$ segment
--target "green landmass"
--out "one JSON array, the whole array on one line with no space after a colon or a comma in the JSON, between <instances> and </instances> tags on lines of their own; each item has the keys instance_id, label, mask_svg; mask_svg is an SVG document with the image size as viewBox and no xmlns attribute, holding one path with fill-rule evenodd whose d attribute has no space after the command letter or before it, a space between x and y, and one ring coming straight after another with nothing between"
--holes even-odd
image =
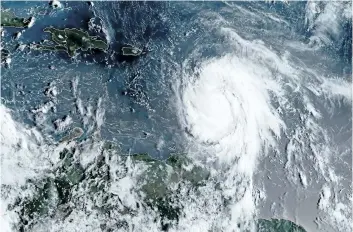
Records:
<instances>
[{"instance_id":1,"label":"green landmass","mask_svg":"<svg viewBox=\"0 0 353 232\"><path fill-rule=\"evenodd\" d=\"M182 212L182 207L178 202L178 191L186 185L192 189L205 185L210 177L210 173L202 166L196 164L184 154L172 154L167 160L158 160L151 157L147 154L119 155L108 152L117 149L113 142L108 142L102 145L102 153L86 168L82 167L77 159L76 153L80 151L74 148L64 149L59 155L60 161L52 176L43 180L42 184L36 185L38 194L32 197L21 200L12 207L20 207L21 219L24 225L24 230L29 229L28 225L28 221L41 220L36 218L45 217L55 215L57 210L65 209L65 213L71 211L69 202L79 202L80 194L84 193L86 197L92 197L102 203L92 206L103 212L108 212L119 207L120 197L109 191L112 178L116 178L114 172L119 172L119 178L124 178L125 173L129 177L128 170L131 163L142 164L142 172L137 179L135 185L139 191L143 192L143 200L139 204L143 204L143 207L149 207L155 210L160 216L161 229L166 232L173 223L177 223ZM290 221L282 219L256 219L255 224L258 232L306 232L303 228ZM135 214L134 209L123 206L119 212L122 215ZM115 157L114 163L120 167L113 171L107 161L114 158ZM126 159L130 159L129 163ZM174 186L172 190L170 186Z\"/></svg>"},{"instance_id":2,"label":"green landmass","mask_svg":"<svg viewBox=\"0 0 353 232\"><path fill-rule=\"evenodd\" d=\"M178 197L175 193L175 189L171 189L171 186L181 186L181 183L188 185L192 188L196 188L205 185L210 175L209 171L202 166L196 164L184 154L172 154L167 160L157 160L145 154L136 154L129 156L133 162L142 163L148 167L138 180L138 185L145 196L144 201L150 207L157 210L161 218L161 224L162 230L167 230L173 222L178 221L181 210L180 206L178 206Z\"/></svg>"},{"instance_id":3,"label":"green landmass","mask_svg":"<svg viewBox=\"0 0 353 232\"><path fill-rule=\"evenodd\" d=\"M258 219L256 222L257 232L306 232L306 230L302 227L298 225L295 224L295 223L288 220L282 219Z\"/></svg>"},{"instance_id":4,"label":"green landmass","mask_svg":"<svg viewBox=\"0 0 353 232\"><path fill-rule=\"evenodd\" d=\"M10 56L10 54L9 50L2 48L1 51L1 64L5 64L6 63L6 59Z\"/></svg>"},{"instance_id":5,"label":"green landmass","mask_svg":"<svg viewBox=\"0 0 353 232\"><path fill-rule=\"evenodd\" d=\"M28 18L29 19L17 17L14 13L7 9L1 9L1 26L5 27L9 27L24 28L28 27L33 19L32 17Z\"/></svg>"},{"instance_id":6,"label":"green landmass","mask_svg":"<svg viewBox=\"0 0 353 232\"><path fill-rule=\"evenodd\" d=\"M49 44L50 45L44 44L37 44L32 48L42 50L61 51L65 51L71 57L75 56L75 55L79 50L83 51L87 51L93 49L104 51L108 50L108 45L104 41L100 39L96 36L90 36L87 32L80 29L74 28L56 29L58 28L49 27L44 29L44 32L51 33L51 42L55 45Z\"/></svg>"},{"instance_id":7,"label":"green landmass","mask_svg":"<svg viewBox=\"0 0 353 232\"><path fill-rule=\"evenodd\" d=\"M82 129L78 127L76 127L72 129L73 130L69 132L69 134L62 138L60 142L64 142L73 140L81 137L83 134L84 133Z\"/></svg>"},{"instance_id":8,"label":"green landmass","mask_svg":"<svg viewBox=\"0 0 353 232\"><path fill-rule=\"evenodd\" d=\"M122 47L122 55L127 56L139 56L144 52L141 49L134 47L130 45L128 46L126 46Z\"/></svg>"}]
</instances>

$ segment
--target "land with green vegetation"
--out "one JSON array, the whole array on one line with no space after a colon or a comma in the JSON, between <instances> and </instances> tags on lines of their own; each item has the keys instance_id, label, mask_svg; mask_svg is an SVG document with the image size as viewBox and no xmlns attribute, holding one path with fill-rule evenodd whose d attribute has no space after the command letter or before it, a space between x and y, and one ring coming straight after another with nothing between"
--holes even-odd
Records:
<instances>
[{"instance_id":1,"label":"land with green vegetation","mask_svg":"<svg viewBox=\"0 0 353 232\"><path fill-rule=\"evenodd\" d=\"M1 64L5 64L7 59L8 58L10 57L10 53L9 50L5 49L2 48L1 51Z\"/></svg>"},{"instance_id":2,"label":"land with green vegetation","mask_svg":"<svg viewBox=\"0 0 353 232\"><path fill-rule=\"evenodd\" d=\"M122 50L122 55L127 56L141 56L139 55L143 54L143 50L140 49L136 47L129 45L127 46L123 46L121 50Z\"/></svg>"},{"instance_id":3,"label":"land with green vegetation","mask_svg":"<svg viewBox=\"0 0 353 232\"><path fill-rule=\"evenodd\" d=\"M95 49L103 51L107 51L108 47L107 43L100 39L96 36L90 36L87 32L80 29L74 28L68 28L60 29L49 27L44 29L44 32L50 33L51 37L50 44L41 43L43 44L36 44L32 46L32 48L41 50L60 51L65 51L71 57L76 55L78 51L86 51L90 50Z\"/></svg>"},{"instance_id":4,"label":"land with green vegetation","mask_svg":"<svg viewBox=\"0 0 353 232\"><path fill-rule=\"evenodd\" d=\"M256 222L257 230L255 231L262 232L306 232L306 230L302 227L298 225L291 221L283 219L258 219Z\"/></svg>"},{"instance_id":5,"label":"land with green vegetation","mask_svg":"<svg viewBox=\"0 0 353 232\"><path fill-rule=\"evenodd\" d=\"M108 142L102 145L102 152L90 166L84 168L77 159L77 154L80 150L76 148L64 149L59 155L60 163L55 170L56 175L44 179L41 183L36 185L38 194L30 198L26 198L18 202L12 207L18 207L22 213L20 217L23 225L23 229L28 229L28 221L34 221L43 216L53 216L62 211L70 213L72 210L69 202L74 202L79 203L84 194L86 201L91 197L97 202L104 202L104 204L98 204L94 205L97 209L107 213L111 210L121 209L118 212L123 215L133 214L136 209L125 206L120 207L121 199L118 195L109 192L112 179L117 178L113 175L119 175L119 178L129 178L129 169L141 168L142 172L138 176L136 180L137 191L141 191L143 199L139 204L154 209L160 215L161 221L160 220L162 230L166 232L173 222L177 222L182 212L182 205L178 204L178 194L180 186L187 185L192 189L196 189L205 186L209 180L210 176L210 172L204 167L194 163L190 158L182 154L174 154L165 160L158 160L151 157L147 154L118 155L114 151L118 148L114 143ZM306 232L303 228L290 221L282 219L256 219L255 224L258 232ZM113 161L117 168L118 174L112 174L108 163Z\"/></svg>"},{"instance_id":6,"label":"land with green vegetation","mask_svg":"<svg viewBox=\"0 0 353 232\"><path fill-rule=\"evenodd\" d=\"M82 129L78 127L76 127L72 129L73 130L69 132L69 134L62 138L60 142L65 142L73 140L81 137L83 134L84 133Z\"/></svg>"},{"instance_id":7,"label":"land with green vegetation","mask_svg":"<svg viewBox=\"0 0 353 232\"><path fill-rule=\"evenodd\" d=\"M7 9L1 9L1 26L4 27L26 28L27 28L33 23L33 19L32 17L28 18L25 18L17 17L14 13Z\"/></svg>"}]
</instances>

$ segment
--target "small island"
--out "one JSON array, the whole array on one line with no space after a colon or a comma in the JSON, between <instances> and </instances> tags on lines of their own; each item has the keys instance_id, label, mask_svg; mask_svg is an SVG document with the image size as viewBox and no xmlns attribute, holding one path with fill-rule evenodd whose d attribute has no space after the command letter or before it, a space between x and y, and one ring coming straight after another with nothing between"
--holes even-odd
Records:
<instances>
[{"instance_id":1,"label":"small island","mask_svg":"<svg viewBox=\"0 0 353 232\"><path fill-rule=\"evenodd\" d=\"M81 137L83 135L84 131L79 127L76 127L72 129L73 130L69 132L69 134L64 137L59 141L61 142L68 142Z\"/></svg>"},{"instance_id":2,"label":"small island","mask_svg":"<svg viewBox=\"0 0 353 232\"><path fill-rule=\"evenodd\" d=\"M9 50L2 48L1 49L1 65L5 65L3 66L7 67L11 61L10 54Z\"/></svg>"},{"instance_id":3,"label":"small island","mask_svg":"<svg viewBox=\"0 0 353 232\"><path fill-rule=\"evenodd\" d=\"M1 26L4 27L26 28L28 28L32 26L34 22L34 17L24 18L17 17L14 13L7 9L1 9Z\"/></svg>"},{"instance_id":4,"label":"small island","mask_svg":"<svg viewBox=\"0 0 353 232\"><path fill-rule=\"evenodd\" d=\"M277 219L273 218L271 219L257 219L256 222L257 231L260 232L278 232L283 231L302 232L306 232L306 231L303 227L298 225L291 221L283 219Z\"/></svg>"},{"instance_id":5,"label":"small island","mask_svg":"<svg viewBox=\"0 0 353 232\"><path fill-rule=\"evenodd\" d=\"M122 55L127 56L141 56L139 55L144 54L143 51L144 50L139 49L139 48L128 45L129 46L123 46L121 50L122 50Z\"/></svg>"},{"instance_id":6,"label":"small island","mask_svg":"<svg viewBox=\"0 0 353 232\"><path fill-rule=\"evenodd\" d=\"M117 58L118 62L132 62L136 60L143 55L145 55L148 51L148 50L144 48L142 49L132 45L126 44L124 44L120 46Z\"/></svg>"},{"instance_id":7,"label":"small island","mask_svg":"<svg viewBox=\"0 0 353 232\"><path fill-rule=\"evenodd\" d=\"M87 51L93 49L95 49L103 51L107 51L108 47L107 43L100 39L96 36L90 36L87 32L80 29L74 28L57 29L52 27L43 29L45 30L43 31L51 34L51 42L55 44L36 44L31 47L39 50L64 51L68 53L67 54L71 57L75 56L79 50L83 51Z\"/></svg>"}]
</instances>

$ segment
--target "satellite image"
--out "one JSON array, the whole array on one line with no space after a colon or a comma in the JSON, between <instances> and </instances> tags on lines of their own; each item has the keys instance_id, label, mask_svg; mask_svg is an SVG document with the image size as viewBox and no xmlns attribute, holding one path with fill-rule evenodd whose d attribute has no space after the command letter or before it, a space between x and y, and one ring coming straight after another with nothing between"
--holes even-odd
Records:
<instances>
[{"instance_id":1,"label":"satellite image","mask_svg":"<svg viewBox=\"0 0 353 232\"><path fill-rule=\"evenodd\" d=\"M1 93L0 116L0 232L305 232L352 232L352 1L90 1L56 1L1 1Z\"/></svg>"}]
</instances>

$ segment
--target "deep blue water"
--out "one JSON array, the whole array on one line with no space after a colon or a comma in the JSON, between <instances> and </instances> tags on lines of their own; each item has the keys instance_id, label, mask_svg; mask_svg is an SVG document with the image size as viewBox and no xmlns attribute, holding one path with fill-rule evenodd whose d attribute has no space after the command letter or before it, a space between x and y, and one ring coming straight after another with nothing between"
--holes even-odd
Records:
<instances>
[{"instance_id":1,"label":"deep blue water","mask_svg":"<svg viewBox=\"0 0 353 232\"><path fill-rule=\"evenodd\" d=\"M82 127L85 133L81 139L90 138L99 129L102 140L114 141L119 147L122 154L135 153L147 153L156 158L166 158L172 153L184 153L189 147L186 130L179 121L183 116L178 114L181 107L177 101L178 90L174 83L183 81L190 75L199 76L199 68L205 61L239 51L242 45L230 42L229 38L220 32L222 28L229 28L247 42L262 42L279 57L288 57L290 63L299 68L309 67L317 72L317 76L307 71L296 83L303 89L294 92L295 87L280 83L281 88L287 90L288 109L274 97L272 102L273 109L283 110L282 116L287 128L280 132L287 133L278 140L278 150L265 158L257 156L261 162L252 172L254 176L254 191L264 188L268 198L256 204L260 217L271 217L281 215L295 220L300 209L304 213L298 217L310 229L315 227L314 222L317 212L317 203L300 208L299 204L307 195L316 194L316 201L320 196L322 185L327 183L320 172L316 173L313 166L318 164L311 145L319 147L323 141L333 143L332 148L341 156L333 157L326 165L343 179L331 184L339 197L350 194L350 190L345 187L351 184L351 155L351 129L352 107L344 97L315 94L315 87L323 84L315 77L320 76L321 80L332 79L351 81L352 67L352 23L350 19L338 21L337 34L326 28L329 42L315 49L307 45L318 31L308 29L306 22L306 2L275 3L249 2L95 2L93 7L86 2L62 2L64 8L51 10L47 2L1 2L2 7L12 9L19 17L35 16L36 21L33 27L25 30L19 40L13 40L13 34L21 29L8 28L2 42L11 53L12 62L9 68L1 67L1 99L6 106L12 109L15 120L37 128L53 142L57 142L74 127ZM94 17L97 28L104 27L103 31L98 29L90 30L90 34L99 36L109 42L108 52L83 53L72 59L65 53L31 51L27 47L23 52L15 49L19 43L27 44L49 38L43 30L47 26L89 29L89 21ZM129 62L122 61L118 53L123 44L129 44L149 50L147 54ZM313 118L304 100L305 96L310 100L314 108L320 111L322 117L317 120L318 126L324 128L327 135L321 131L305 128L307 123ZM296 175L298 170L302 170L311 182L307 188L301 188L299 183L291 184L287 176ZM56 108L45 114L44 121L30 110L53 100ZM290 141L297 141L298 153L293 155L293 167L284 168L287 157L287 146ZM56 131L53 122L66 116L72 117L74 123L63 131ZM58 96L53 99L44 95L45 90L50 84L58 88ZM92 109L92 117L79 114L78 100L82 101L84 110ZM104 108L104 124L98 128L95 115ZM233 186L239 194L233 197L241 199L242 185L241 181ZM78 79L77 97L74 93L73 84ZM282 75L270 66L271 75ZM246 50L234 55L247 57ZM299 133L298 139L292 133L299 127ZM199 207L203 210L204 199L200 198ZM220 169L226 176L236 174ZM318 138L308 139L315 132ZM225 191L219 194L223 197L229 193ZM313 91L306 89L313 83ZM101 99L103 108L97 107ZM258 57L266 59L266 54Z\"/></svg>"},{"instance_id":2,"label":"deep blue water","mask_svg":"<svg viewBox=\"0 0 353 232\"><path fill-rule=\"evenodd\" d=\"M2 69L2 98L7 105L17 111L21 119L32 126L35 122L31 109L49 100L42 94L48 83L55 82L60 93L56 105L56 112L49 112L47 122L50 128L53 120L69 115L74 119L74 125L83 127L81 116L76 113L75 100L71 88L71 81L78 77L80 96L85 106L91 104L95 111L98 98L102 97L105 110L105 122L100 132L104 139L117 141L123 152L140 153L149 153L156 157L164 157L173 152L183 152L183 140L184 128L180 128L174 102L172 84L181 72L183 63L186 59L191 67L197 67L201 60L226 54L229 48L223 37L218 37L217 28L207 30L202 24L216 23L217 19L227 21L230 26L236 29L239 35L248 40L262 40L280 54L282 46L289 41L301 41L305 43L311 35L304 26L305 16L305 2L292 2L290 6L281 3L271 4L260 2L230 2L250 12L263 12L275 15L289 23L278 24L265 19L242 17L243 12L237 8L230 10L227 4L220 2L96 2L92 8L85 2L63 2L65 9L51 10L46 2L3 2L2 7L13 9L17 15L25 17L34 14L37 20L33 27L25 31L20 39L22 43L38 42L49 37L41 31L47 26L64 27L77 27L87 30L89 18L99 17L111 40L110 48L107 54L71 59L65 54L30 51L13 51L13 62L10 69ZM351 72L351 22L345 22L343 34L336 43L315 52L314 56L323 53L322 60L312 60L309 53L298 54L303 63L325 63L327 68L326 72L338 75ZM148 54L130 63L120 63L115 55L122 44L131 44L141 48L145 47L151 50ZM5 39L10 47L18 43L10 39L12 33L19 29L9 29ZM164 141L165 145L161 150L156 150L157 141ZM50 63L55 66L57 70L48 70ZM54 131L45 129L47 133L54 135ZM127 90L131 91L127 95L121 94ZM54 138L60 138L60 134L55 134ZM281 32L274 35L275 30ZM105 35L101 31L97 35Z\"/></svg>"}]
</instances>

